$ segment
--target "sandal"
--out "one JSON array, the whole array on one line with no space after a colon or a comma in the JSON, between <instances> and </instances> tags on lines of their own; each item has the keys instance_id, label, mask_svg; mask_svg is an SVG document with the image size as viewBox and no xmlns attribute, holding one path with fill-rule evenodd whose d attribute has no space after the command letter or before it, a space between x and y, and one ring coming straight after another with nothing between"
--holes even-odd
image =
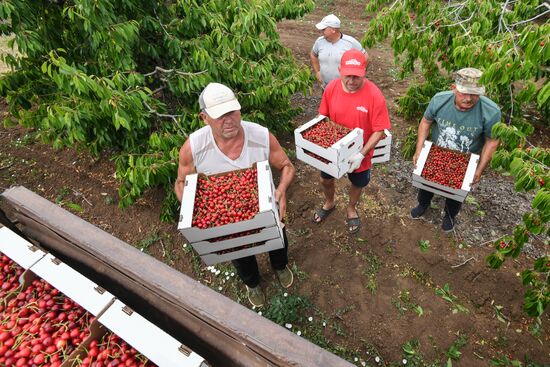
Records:
<instances>
[{"instance_id":1,"label":"sandal","mask_svg":"<svg viewBox=\"0 0 550 367\"><path fill-rule=\"evenodd\" d=\"M320 223L326 219L329 215L336 207L337 206L333 206L333 207L329 209L325 209L322 207L316 210L312 219L314 223Z\"/></svg>"},{"instance_id":2,"label":"sandal","mask_svg":"<svg viewBox=\"0 0 550 367\"><path fill-rule=\"evenodd\" d=\"M361 221L359 217L354 217L356 218L348 218L346 219L346 223L348 227L348 232L349 234L353 234L358 232L361 226Z\"/></svg>"}]
</instances>

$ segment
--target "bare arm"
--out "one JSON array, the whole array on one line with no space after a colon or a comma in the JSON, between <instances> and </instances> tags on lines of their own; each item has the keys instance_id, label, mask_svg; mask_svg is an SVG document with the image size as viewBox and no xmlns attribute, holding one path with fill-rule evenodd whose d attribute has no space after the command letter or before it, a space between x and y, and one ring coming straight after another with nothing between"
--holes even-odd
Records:
<instances>
[{"instance_id":1,"label":"bare arm","mask_svg":"<svg viewBox=\"0 0 550 367\"><path fill-rule=\"evenodd\" d=\"M384 131L377 131L372 133L368 140L363 147L360 153L364 155L362 156L366 156L372 149L374 149L379 140L384 136Z\"/></svg>"},{"instance_id":2,"label":"bare arm","mask_svg":"<svg viewBox=\"0 0 550 367\"><path fill-rule=\"evenodd\" d=\"M280 179L275 194L275 198L279 205L280 218L283 220L286 213L286 193L287 189L294 179L295 173L295 168L289 159L276 138L270 133L269 142L270 146L269 161L270 165L276 168L280 171Z\"/></svg>"},{"instance_id":3,"label":"bare arm","mask_svg":"<svg viewBox=\"0 0 550 367\"><path fill-rule=\"evenodd\" d=\"M416 165L418 158L423 147L424 142L427 138L429 134L432 122L423 117L419 125L418 130L418 135L417 139L416 150L413 156L413 164Z\"/></svg>"},{"instance_id":4,"label":"bare arm","mask_svg":"<svg viewBox=\"0 0 550 367\"><path fill-rule=\"evenodd\" d=\"M185 179L188 174L196 173L196 171L193 162L192 154L189 141L188 139L181 148L179 154L178 172L176 181L174 185L174 190L177 197L180 202L181 202L184 189Z\"/></svg>"},{"instance_id":5,"label":"bare arm","mask_svg":"<svg viewBox=\"0 0 550 367\"><path fill-rule=\"evenodd\" d=\"M499 143L499 139L488 138L485 143L483 147L482 151L480 155L480 159L475 173L474 175L474 179L473 183L478 183L484 170L490 162L494 153L498 147Z\"/></svg>"},{"instance_id":6,"label":"bare arm","mask_svg":"<svg viewBox=\"0 0 550 367\"><path fill-rule=\"evenodd\" d=\"M317 79L320 83L323 83L320 73L320 65L318 55L315 55L312 50L310 53L310 59L312 66L314 72Z\"/></svg>"}]
</instances>

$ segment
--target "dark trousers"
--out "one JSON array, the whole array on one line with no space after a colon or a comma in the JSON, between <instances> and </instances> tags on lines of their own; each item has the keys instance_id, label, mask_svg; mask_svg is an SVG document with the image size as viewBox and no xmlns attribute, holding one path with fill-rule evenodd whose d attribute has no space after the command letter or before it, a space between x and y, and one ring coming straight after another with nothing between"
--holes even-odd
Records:
<instances>
[{"instance_id":1,"label":"dark trousers","mask_svg":"<svg viewBox=\"0 0 550 367\"><path fill-rule=\"evenodd\" d=\"M232 262L235 267L240 278L250 288L256 287L260 281L259 271L257 261L255 256L250 256L233 260ZM275 270L284 270L288 262L288 241L285 228L283 226L283 237L284 247L280 249L274 250L269 252L270 261L272 266Z\"/></svg>"},{"instance_id":2,"label":"dark trousers","mask_svg":"<svg viewBox=\"0 0 550 367\"><path fill-rule=\"evenodd\" d=\"M455 218L461 209L462 203L452 199L446 197L445 204L445 211L446 215L448 214L451 218ZM429 207L432 199L434 195L434 193L425 190L419 189L418 196L418 201L421 206L425 208Z\"/></svg>"}]
</instances>

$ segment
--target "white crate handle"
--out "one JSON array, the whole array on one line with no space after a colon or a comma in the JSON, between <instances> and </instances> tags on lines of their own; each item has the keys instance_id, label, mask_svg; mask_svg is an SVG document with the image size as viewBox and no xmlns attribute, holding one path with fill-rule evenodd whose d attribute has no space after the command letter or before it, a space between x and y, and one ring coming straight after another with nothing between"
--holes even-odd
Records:
<instances>
[{"instance_id":1,"label":"white crate handle","mask_svg":"<svg viewBox=\"0 0 550 367\"><path fill-rule=\"evenodd\" d=\"M129 316L131 316L132 315L134 311L129 307L125 305L121 310L126 314Z\"/></svg>"},{"instance_id":2,"label":"white crate handle","mask_svg":"<svg viewBox=\"0 0 550 367\"><path fill-rule=\"evenodd\" d=\"M181 344L179 348L178 347L178 351L185 355L187 357L189 357L193 351L188 347L185 345Z\"/></svg>"}]
</instances>

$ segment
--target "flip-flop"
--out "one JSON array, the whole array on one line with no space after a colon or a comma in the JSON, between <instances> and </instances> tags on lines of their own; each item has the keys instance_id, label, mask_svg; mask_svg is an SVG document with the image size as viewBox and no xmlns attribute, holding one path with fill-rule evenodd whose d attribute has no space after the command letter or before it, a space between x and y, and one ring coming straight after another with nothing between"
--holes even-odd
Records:
<instances>
[{"instance_id":1,"label":"flip-flop","mask_svg":"<svg viewBox=\"0 0 550 367\"><path fill-rule=\"evenodd\" d=\"M314 215L312 219L314 223L320 223L324 221L335 208L336 206L331 207L333 208L326 209L322 208L316 209Z\"/></svg>"},{"instance_id":2,"label":"flip-flop","mask_svg":"<svg viewBox=\"0 0 550 367\"><path fill-rule=\"evenodd\" d=\"M349 234L353 234L358 232L361 226L361 221L359 217L354 217L356 218L347 218L346 221L348 232Z\"/></svg>"}]
</instances>

